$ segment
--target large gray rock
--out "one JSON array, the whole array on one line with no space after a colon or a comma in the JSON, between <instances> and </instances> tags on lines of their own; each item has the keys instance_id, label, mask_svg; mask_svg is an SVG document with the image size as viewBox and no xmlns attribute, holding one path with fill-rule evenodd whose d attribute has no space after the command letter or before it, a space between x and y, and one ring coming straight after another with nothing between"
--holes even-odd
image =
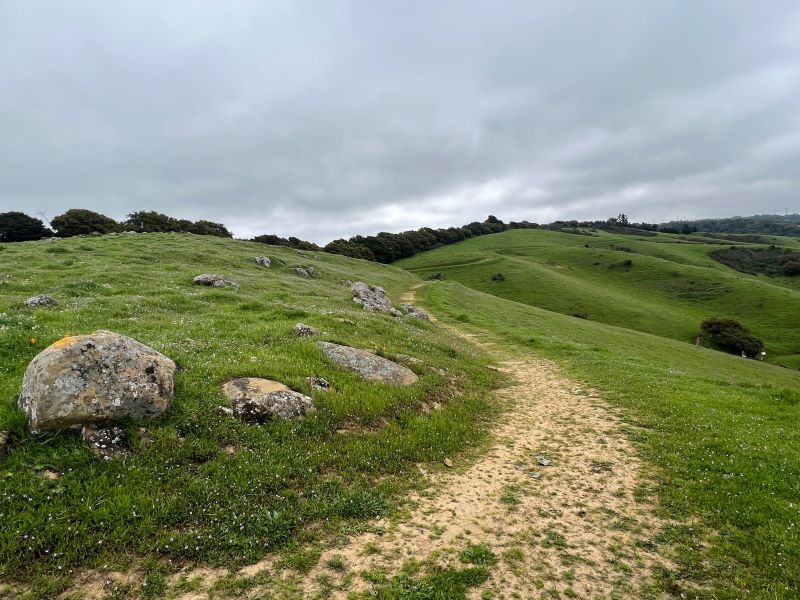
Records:
<instances>
[{"instance_id":1,"label":"large gray rock","mask_svg":"<svg viewBox=\"0 0 800 600\"><path fill-rule=\"evenodd\" d=\"M25 302L26 307L30 308L49 307L55 306L58 304L55 299L48 295L38 295L27 299Z\"/></svg>"},{"instance_id":2,"label":"large gray rock","mask_svg":"<svg viewBox=\"0 0 800 600\"><path fill-rule=\"evenodd\" d=\"M361 305L366 310L374 312L381 312L395 316L402 316L401 312L393 307L384 289L378 286L370 286L362 282L356 282L351 284L351 290L353 294L353 301Z\"/></svg>"},{"instance_id":3,"label":"large gray rock","mask_svg":"<svg viewBox=\"0 0 800 600\"><path fill-rule=\"evenodd\" d=\"M406 313L406 316L413 318L417 318L421 320L427 321L431 320L429 315L424 311L408 303L401 304L402 311Z\"/></svg>"},{"instance_id":4,"label":"large gray rock","mask_svg":"<svg viewBox=\"0 0 800 600\"><path fill-rule=\"evenodd\" d=\"M329 359L339 366L354 371L366 379L401 386L413 384L418 380L418 376L412 371L406 367L363 350L327 342L317 342L318 346Z\"/></svg>"},{"instance_id":5,"label":"large gray rock","mask_svg":"<svg viewBox=\"0 0 800 600\"><path fill-rule=\"evenodd\" d=\"M258 257L254 257L254 261L257 265L269 268L271 265L271 259L265 256L256 256Z\"/></svg>"},{"instance_id":6,"label":"large gray rock","mask_svg":"<svg viewBox=\"0 0 800 600\"><path fill-rule=\"evenodd\" d=\"M202 274L193 278L193 283L197 285L201 285L215 287L229 287L238 288L239 286L237 282L225 276L217 274Z\"/></svg>"},{"instance_id":7,"label":"large gray rock","mask_svg":"<svg viewBox=\"0 0 800 600\"><path fill-rule=\"evenodd\" d=\"M34 358L26 369L18 402L18 407L26 413L32 433L60 430L87 424L107 424L123 418L155 418L170 407L173 399L175 365L172 360L153 349L133 339L113 332L101 330L88 335L66 337L54 343Z\"/></svg>"},{"instance_id":8,"label":"large gray rock","mask_svg":"<svg viewBox=\"0 0 800 600\"><path fill-rule=\"evenodd\" d=\"M262 423L277 419L289 419L302 417L315 410L313 399L293 390L278 382L266 379L256 378L239 378L224 383L222 387L224 395L230 400L234 416L247 423Z\"/></svg>"}]
</instances>

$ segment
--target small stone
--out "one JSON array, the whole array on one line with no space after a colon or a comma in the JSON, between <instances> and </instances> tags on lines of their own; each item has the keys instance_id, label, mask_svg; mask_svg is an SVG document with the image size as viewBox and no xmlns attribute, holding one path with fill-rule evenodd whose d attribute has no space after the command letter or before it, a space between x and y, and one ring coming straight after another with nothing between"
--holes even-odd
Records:
<instances>
[{"instance_id":1,"label":"small stone","mask_svg":"<svg viewBox=\"0 0 800 600\"><path fill-rule=\"evenodd\" d=\"M310 276L306 269L302 267L295 267L291 269L295 274L303 278L310 278Z\"/></svg>"},{"instance_id":2,"label":"small stone","mask_svg":"<svg viewBox=\"0 0 800 600\"><path fill-rule=\"evenodd\" d=\"M550 466L552 463L552 461L548 459L543 455L541 454L537 454L535 458L536 458L537 463L542 466Z\"/></svg>"},{"instance_id":3,"label":"small stone","mask_svg":"<svg viewBox=\"0 0 800 600\"><path fill-rule=\"evenodd\" d=\"M271 265L271 259L265 256L258 256L253 259L256 264L263 267L269 268Z\"/></svg>"},{"instance_id":4,"label":"small stone","mask_svg":"<svg viewBox=\"0 0 800 600\"><path fill-rule=\"evenodd\" d=\"M299 337L311 337L319 334L320 332L316 329L310 326L306 325L302 323L297 323L293 328L292 332L294 336Z\"/></svg>"},{"instance_id":5,"label":"small stone","mask_svg":"<svg viewBox=\"0 0 800 600\"><path fill-rule=\"evenodd\" d=\"M214 287L229 287L237 289L239 288L239 284L233 280L225 276L217 274L202 274L193 278L193 284Z\"/></svg>"},{"instance_id":6,"label":"small stone","mask_svg":"<svg viewBox=\"0 0 800 600\"><path fill-rule=\"evenodd\" d=\"M234 416L234 412L232 408L224 406L217 406L216 408L216 412L221 416Z\"/></svg>"},{"instance_id":7,"label":"small stone","mask_svg":"<svg viewBox=\"0 0 800 600\"><path fill-rule=\"evenodd\" d=\"M313 376L306 379L312 389L329 392L333 390L328 380L322 377Z\"/></svg>"},{"instance_id":8,"label":"small stone","mask_svg":"<svg viewBox=\"0 0 800 600\"><path fill-rule=\"evenodd\" d=\"M290 389L283 384L275 381L258 378L239 378L227 382L222 386L223 392L230 401L234 416L247 423L260 424L276 419L290 419L302 417L315 410L314 399Z\"/></svg>"},{"instance_id":9,"label":"small stone","mask_svg":"<svg viewBox=\"0 0 800 600\"><path fill-rule=\"evenodd\" d=\"M311 279L312 278L318 278L319 274L314 267L310 266L303 267Z\"/></svg>"},{"instance_id":10,"label":"small stone","mask_svg":"<svg viewBox=\"0 0 800 600\"><path fill-rule=\"evenodd\" d=\"M104 428L100 428L92 426L85 426L82 430L82 436L84 440L95 455L104 460L114 460L127 457L130 453L130 445L126 430L116 426Z\"/></svg>"},{"instance_id":11,"label":"small stone","mask_svg":"<svg viewBox=\"0 0 800 600\"><path fill-rule=\"evenodd\" d=\"M52 307L57 305L58 303L55 299L48 295L38 295L27 299L25 302L26 307L31 308Z\"/></svg>"},{"instance_id":12,"label":"small stone","mask_svg":"<svg viewBox=\"0 0 800 600\"><path fill-rule=\"evenodd\" d=\"M446 467L451 468L453 467L453 463L451 459L447 458L446 457L443 461L443 463Z\"/></svg>"},{"instance_id":13,"label":"small stone","mask_svg":"<svg viewBox=\"0 0 800 600\"><path fill-rule=\"evenodd\" d=\"M731 473L726 473L722 474L722 476L723 479L730 479L734 477L735 476Z\"/></svg>"},{"instance_id":14,"label":"small stone","mask_svg":"<svg viewBox=\"0 0 800 600\"><path fill-rule=\"evenodd\" d=\"M61 477L61 473L56 470L52 468L48 467L38 472L38 474L45 479L53 481L57 480Z\"/></svg>"},{"instance_id":15,"label":"small stone","mask_svg":"<svg viewBox=\"0 0 800 600\"><path fill-rule=\"evenodd\" d=\"M0 431L0 459L7 455L10 450L12 441L12 435L10 431Z\"/></svg>"}]
</instances>

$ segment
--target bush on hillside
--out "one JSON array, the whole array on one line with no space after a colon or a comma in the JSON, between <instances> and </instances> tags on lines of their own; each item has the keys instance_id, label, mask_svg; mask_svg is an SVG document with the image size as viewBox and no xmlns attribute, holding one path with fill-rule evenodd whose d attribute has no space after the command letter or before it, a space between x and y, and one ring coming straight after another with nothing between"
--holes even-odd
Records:
<instances>
[{"instance_id":1,"label":"bush on hillside","mask_svg":"<svg viewBox=\"0 0 800 600\"><path fill-rule=\"evenodd\" d=\"M40 219L34 218L20 212L10 212L0 213L0 242L15 242L37 240L42 238L51 234Z\"/></svg>"},{"instance_id":2,"label":"bush on hillside","mask_svg":"<svg viewBox=\"0 0 800 600\"><path fill-rule=\"evenodd\" d=\"M102 214L85 209L69 209L64 214L59 215L52 219L51 224L59 237L70 237L80 235L86 235L94 233L107 234L118 230L119 226L115 220Z\"/></svg>"},{"instance_id":3,"label":"bush on hillside","mask_svg":"<svg viewBox=\"0 0 800 600\"><path fill-rule=\"evenodd\" d=\"M501 282L505 281L506 280L505 276L501 273L497 273L492 276L492 281Z\"/></svg>"},{"instance_id":4,"label":"bush on hillside","mask_svg":"<svg viewBox=\"0 0 800 600\"><path fill-rule=\"evenodd\" d=\"M702 322L701 329L702 335L715 346L722 350L738 354L744 352L747 356L754 357L759 355L764 349L763 342L752 334L747 328L737 321L731 319L717 318L711 318Z\"/></svg>"}]
</instances>

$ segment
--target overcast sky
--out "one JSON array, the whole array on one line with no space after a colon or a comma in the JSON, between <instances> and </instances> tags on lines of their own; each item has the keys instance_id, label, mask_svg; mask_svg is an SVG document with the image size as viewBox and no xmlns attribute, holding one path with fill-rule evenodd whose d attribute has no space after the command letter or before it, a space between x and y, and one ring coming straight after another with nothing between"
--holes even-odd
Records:
<instances>
[{"instance_id":1,"label":"overcast sky","mask_svg":"<svg viewBox=\"0 0 800 600\"><path fill-rule=\"evenodd\" d=\"M267 232L325 242L337 237L430 226L459 225L494 214L504 220L589 219L627 213L632 220L663 221L675 218L800 211L800 4L797 0L549 1L337 1L58 1L0 0L0 210L43 211L49 219L69 208L89 208L119 219L134 210L153 209L178 217L224 222L239 238Z\"/></svg>"}]
</instances>

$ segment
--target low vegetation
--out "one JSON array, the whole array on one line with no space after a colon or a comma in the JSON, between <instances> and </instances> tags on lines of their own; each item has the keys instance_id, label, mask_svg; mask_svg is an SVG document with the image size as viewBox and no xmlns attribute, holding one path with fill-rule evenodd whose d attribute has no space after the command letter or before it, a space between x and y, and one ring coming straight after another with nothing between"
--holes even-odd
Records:
<instances>
[{"instance_id":1,"label":"low vegetation","mask_svg":"<svg viewBox=\"0 0 800 600\"><path fill-rule=\"evenodd\" d=\"M704 321L701 325L701 333L711 345L725 351L750 357L759 357L764 350L763 342L757 338L745 327L737 321L730 319L712 318Z\"/></svg>"}]
</instances>

